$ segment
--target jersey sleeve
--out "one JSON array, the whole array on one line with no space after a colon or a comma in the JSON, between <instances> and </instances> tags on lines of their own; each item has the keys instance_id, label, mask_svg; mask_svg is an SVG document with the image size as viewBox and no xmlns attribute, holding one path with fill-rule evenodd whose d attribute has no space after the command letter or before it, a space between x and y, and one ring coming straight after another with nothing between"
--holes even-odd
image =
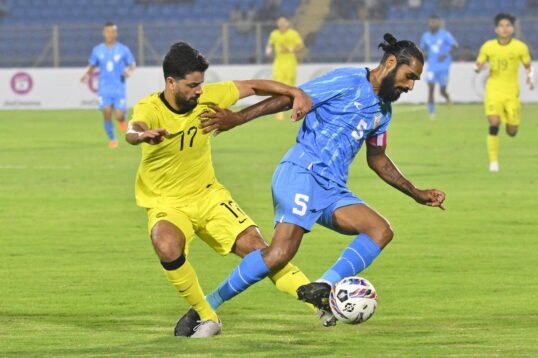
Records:
<instances>
[{"instance_id":1,"label":"jersey sleeve","mask_svg":"<svg viewBox=\"0 0 538 358\"><path fill-rule=\"evenodd\" d=\"M226 81L224 82L220 82L208 84L203 87L203 93L200 99L200 103L212 103L217 105L222 108L226 108L234 104L239 100L240 94L238 89L236 85L233 81Z\"/></svg>"},{"instance_id":2,"label":"jersey sleeve","mask_svg":"<svg viewBox=\"0 0 538 358\"><path fill-rule=\"evenodd\" d=\"M293 34L293 47L297 46L303 42L302 37L300 35L297 31L294 31Z\"/></svg>"},{"instance_id":3,"label":"jersey sleeve","mask_svg":"<svg viewBox=\"0 0 538 358\"><path fill-rule=\"evenodd\" d=\"M149 129L153 129L157 127L157 114L156 116L157 110L154 104L150 102L144 100L139 102L134 106L133 111L132 117L129 123L138 122L142 122L146 124Z\"/></svg>"},{"instance_id":4,"label":"jersey sleeve","mask_svg":"<svg viewBox=\"0 0 538 358\"><path fill-rule=\"evenodd\" d=\"M340 96L347 91L354 88L354 77L348 73L341 70L334 70L301 85L299 87L312 98L313 104L313 110L324 103Z\"/></svg>"},{"instance_id":5,"label":"jersey sleeve","mask_svg":"<svg viewBox=\"0 0 538 358\"><path fill-rule=\"evenodd\" d=\"M530 53L528 47L525 43L522 43L520 55L520 59L523 64L526 65L530 63L531 61Z\"/></svg>"},{"instance_id":6,"label":"jersey sleeve","mask_svg":"<svg viewBox=\"0 0 538 358\"><path fill-rule=\"evenodd\" d=\"M451 33L447 31L446 34L446 39L447 43L451 48L459 46L458 42L456 40Z\"/></svg>"},{"instance_id":7,"label":"jersey sleeve","mask_svg":"<svg viewBox=\"0 0 538 358\"><path fill-rule=\"evenodd\" d=\"M124 60L126 65L133 65L135 64L135 60L133 55L130 49L126 46L124 47L125 51L125 55Z\"/></svg>"},{"instance_id":8,"label":"jersey sleeve","mask_svg":"<svg viewBox=\"0 0 538 358\"><path fill-rule=\"evenodd\" d=\"M487 62L489 58L488 53L488 43L486 43L482 45L480 49L479 54L476 61L477 62L481 64Z\"/></svg>"},{"instance_id":9,"label":"jersey sleeve","mask_svg":"<svg viewBox=\"0 0 538 358\"><path fill-rule=\"evenodd\" d=\"M275 33L273 30L270 34L268 41L268 42L270 45L274 45L275 43Z\"/></svg>"},{"instance_id":10,"label":"jersey sleeve","mask_svg":"<svg viewBox=\"0 0 538 358\"><path fill-rule=\"evenodd\" d=\"M97 67L99 64L99 59L97 55L97 48L93 48L88 61L89 65L94 66L92 67Z\"/></svg>"}]
</instances>

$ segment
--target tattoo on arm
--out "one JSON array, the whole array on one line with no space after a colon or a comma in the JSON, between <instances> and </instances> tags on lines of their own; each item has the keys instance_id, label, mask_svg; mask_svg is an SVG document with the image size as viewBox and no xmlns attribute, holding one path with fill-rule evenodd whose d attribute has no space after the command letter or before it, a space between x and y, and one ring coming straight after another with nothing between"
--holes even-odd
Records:
<instances>
[{"instance_id":1,"label":"tattoo on arm","mask_svg":"<svg viewBox=\"0 0 538 358\"><path fill-rule=\"evenodd\" d=\"M392 161L385 153L385 147L377 146L367 145L367 157L370 168L376 172L378 176L390 185L402 192L412 197L415 189L412 183L405 178Z\"/></svg>"},{"instance_id":2,"label":"tattoo on arm","mask_svg":"<svg viewBox=\"0 0 538 358\"><path fill-rule=\"evenodd\" d=\"M413 190L415 189L413 185L405 178L394 164L389 158L385 156L385 162L377 173L383 179L389 184L406 194L412 196Z\"/></svg>"}]
</instances>

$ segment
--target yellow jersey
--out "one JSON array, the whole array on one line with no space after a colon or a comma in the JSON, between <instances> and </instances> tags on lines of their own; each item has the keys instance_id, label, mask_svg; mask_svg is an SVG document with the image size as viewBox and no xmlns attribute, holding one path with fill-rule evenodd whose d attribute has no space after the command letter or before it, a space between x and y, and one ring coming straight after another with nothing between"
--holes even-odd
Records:
<instances>
[{"instance_id":1,"label":"yellow jersey","mask_svg":"<svg viewBox=\"0 0 538 358\"><path fill-rule=\"evenodd\" d=\"M486 86L486 91L492 91L499 92L503 94L514 95L518 96L519 90L519 63L530 64L530 54L527 45L521 41L513 38L507 45L501 45L496 38L484 43L481 48L477 60L478 64L488 62L490 74Z\"/></svg>"},{"instance_id":2,"label":"yellow jersey","mask_svg":"<svg viewBox=\"0 0 538 358\"><path fill-rule=\"evenodd\" d=\"M177 113L166 101L163 93L154 93L140 100L134 107L131 122L143 122L151 129L164 128L171 134L159 144L153 145L145 143L141 144L142 155L135 182L135 194L137 205L147 208L159 206L167 206L178 207L190 202L201 194L209 187L213 185L218 185L213 168L211 156L210 136L203 133L198 127L200 123L199 116L210 109L207 104L215 104L222 108L229 107L239 99L239 90L233 81L205 84L197 106L189 112L182 114Z\"/></svg>"},{"instance_id":3,"label":"yellow jersey","mask_svg":"<svg viewBox=\"0 0 538 358\"><path fill-rule=\"evenodd\" d=\"M296 30L292 29L288 29L283 33L278 29L276 29L271 32L269 39L269 44L274 46L275 62L285 62L291 64L297 64L297 59L295 53L288 53L290 52L283 53L283 48L293 49L297 46L302 43L302 38Z\"/></svg>"}]
</instances>

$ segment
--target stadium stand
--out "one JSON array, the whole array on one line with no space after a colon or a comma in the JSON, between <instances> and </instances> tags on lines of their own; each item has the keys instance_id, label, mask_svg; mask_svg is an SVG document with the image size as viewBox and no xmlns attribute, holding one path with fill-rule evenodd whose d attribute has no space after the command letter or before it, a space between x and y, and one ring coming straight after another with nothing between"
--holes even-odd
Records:
<instances>
[{"instance_id":1,"label":"stadium stand","mask_svg":"<svg viewBox=\"0 0 538 358\"><path fill-rule=\"evenodd\" d=\"M0 4L0 67L29 66L80 66L85 64L92 46L101 41L100 28L105 21L114 21L119 25L120 41L128 45L143 64L154 65L159 63L162 55L171 43L180 40L191 42L211 59L212 63L243 63L268 62L261 53L276 16L285 15L302 23L301 12L311 0L163 0L3 0ZM372 2L356 0L332 0L330 10L315 29L303 34L308 50L302 62L336 62L374 60L378 57L377 44L387 30L400 37L417 41L425 30L428 16L435 13L445 19L446 27L458 40L462 48L456 59L468 59L473 57L479 45L493 35L483 28L492 28L492 17L502 10L520 17L516 31L532 48L538 47L538 1L532 0L414 0L383 0ZM261 22L261 26L248 31L236 26L225 26L231 14L238 7L244 10L252 6L256 11L254 23ZM58 61L53 60L55 43Z\"/></svg>"}]
</instances>

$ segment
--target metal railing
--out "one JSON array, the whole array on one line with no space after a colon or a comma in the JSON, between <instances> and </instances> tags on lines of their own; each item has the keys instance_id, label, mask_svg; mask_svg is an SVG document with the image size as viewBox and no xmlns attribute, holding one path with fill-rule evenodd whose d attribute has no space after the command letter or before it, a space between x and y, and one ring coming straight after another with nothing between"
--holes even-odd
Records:
<instances>
[{"instance_id":1,"label":"metal railing","mask_svg":"<svg viewBox=\"0 0 538 358\"><path fill-rule=\"evenodd\" d=\"M179 41L189 42L207 56L213 64L228 64L267 63L272 60L264 56L264 50L267 39L274 27L274 23L224 23L217 25L213 23L177 23L159 23L119 24L119 40L131 48L139 66L159 65L170 44ZM101 42L101 24L89 25L67 25L10 27L0 25L0 67L52 67L85 66L93 46ZM419 42L421 34L427 30L427 20L422 19L415 21L407 20L373 21L348 21L326 22L317 33L308 34L304 40L308 49L302 56L301 62L367 62L377 60L380 56L377 46L385 32L391 32L398 38L404 38ZM489 17L479 19L456 19L446 21L445 27L453 34L461 46L455 59L472 60L483 42L494 37L492 21ZM524 40L531 49L538 48L538 18L523 18L518 20L516 28L516 36Z\"/></svg>"}]
</instances>

